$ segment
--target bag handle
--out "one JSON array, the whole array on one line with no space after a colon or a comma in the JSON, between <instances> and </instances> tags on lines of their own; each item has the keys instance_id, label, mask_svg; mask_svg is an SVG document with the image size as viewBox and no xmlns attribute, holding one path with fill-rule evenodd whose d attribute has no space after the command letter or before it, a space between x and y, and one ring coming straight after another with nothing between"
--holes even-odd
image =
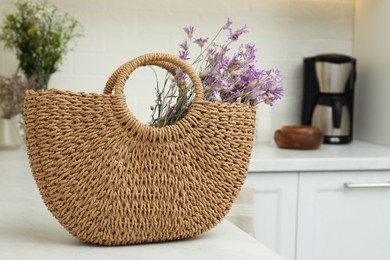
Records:
<instances>
[{"instance_id":1,"label":"bag handle","mask_svg":"<svg viewBox=\"0 0 390 260\"><path fill-rule=\"evenodd\" d=\"M122 71L123 69L123 65L122 65L112 73L110 77L106 83L103 93L108 95L112 94L113 90L114 90L116 81L119 75ZM152 65L157 66L166 70L172 75L175 76L176 74L177 67L174 65L170 63L163 61L155 61Z\"/></svg>"},{"instance_id":2,"label":"bag handle","mask_svg":"<svg viewBox=\"0 0 390 260\"><path fill-rule=\"evenodd\" d=\"M192 81L194 88L195 95L194 102L202 101L204 97L203 89L201 81L198 75L194 69L185 61L174 55L162 53L151 53L140 56L126 63L119 67L110 77L106 84L104 90L104 94L111 94L113 90L115 95L124 95L124 88L127 80L133 71L138 68L144 66L155 65L165 69L173 75L177 74L176 73L176 67L182 69L189 77Z\"/></svg>"}]
</instances>

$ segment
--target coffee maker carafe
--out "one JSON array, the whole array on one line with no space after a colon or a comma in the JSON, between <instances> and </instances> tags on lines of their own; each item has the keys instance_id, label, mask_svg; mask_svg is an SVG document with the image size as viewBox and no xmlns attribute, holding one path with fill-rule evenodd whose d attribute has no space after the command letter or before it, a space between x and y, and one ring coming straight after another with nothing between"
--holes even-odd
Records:
<instances>
[{"instance_id":1,"label":"coffee maker carafe","mask_svg":"<svg viewBox=\"0 0 390 260\"><path fill-rule=\"evenodd\" d=\"M318 127L322 132L324 136L324 143L337 144L344 144L352 142L353 110L354 85L356 76L356 59L348 56L336 54L324 54L304 59L304 94L302 120L303 125L310 125Z\"/></svg>"}]
</instances>

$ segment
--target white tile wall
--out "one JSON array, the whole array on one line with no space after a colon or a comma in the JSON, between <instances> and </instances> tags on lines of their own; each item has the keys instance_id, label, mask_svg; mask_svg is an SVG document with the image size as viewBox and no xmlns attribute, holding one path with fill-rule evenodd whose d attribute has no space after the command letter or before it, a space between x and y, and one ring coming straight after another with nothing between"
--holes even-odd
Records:
<instances>
[{"instance_id":1,"label":"white tile wall","mask_svg":"<svg viewBox=\"0 0 390 260\"><path fill-rule=\"evenodd\" d=\"M115 0L50 0L62 9L72 13L85 27L85 37L79 40L77 45L72 52L68 54L61 70L52 77L50 87L80 91L101 92L105 82L111 72L124 62L144 53L157 51L173 53L177 53L177 46L185 35L182 31L183 26L195 25L200 35L212 36L225 21L227 17L231 17L237 27L247 23L251 33L242 39L255 43L261 49L259 56L259 65L265 68L279 67L284 77L285 97L272 108L272 131L284 124L299 124L302 94L302 58L326 52L352 54L354 7L354 0L250 0L230 1L222 0L208 1L204 0L190 1L168 0L164 1L150 0L137 1ZM147 69L141 69L127 85L126 91L130 108L142 121L147 122L150 117L148 108L152 104L155 84L153 73ZM11 74L18 64L10 53L0 50L0 74ZM0 11L12 9L11 0L0 0Z\"/></svg>"}]
</instances>

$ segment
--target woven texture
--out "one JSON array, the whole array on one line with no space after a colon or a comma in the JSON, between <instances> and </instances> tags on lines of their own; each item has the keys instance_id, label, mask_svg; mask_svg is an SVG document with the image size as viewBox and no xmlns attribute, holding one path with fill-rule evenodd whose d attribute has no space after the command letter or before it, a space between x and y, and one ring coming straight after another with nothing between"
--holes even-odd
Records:
<instances>
[{"instance_id":1,"label":"woven texture","mask_svg":"<svg viewBox=\"0 0 390 260\"><path fill-rule=\"evenodd\" d=\"M156 53L144 55L120 67L109 80L103 94L81 93L51 89L47 91L28 91L25 101L25 127L30 165L36 182L46 206L56 219L73 235L86 242L104 245L122 245L173 240L196 236L216 225L228 212L244 181L252 148L255 123L255 109L246 105L208 102L203 101L203 90L197 75L189 65L172 55ZM133 70L140 66L155 65L171 70L172 64L185 70L195 85L196 97L187 115L174 125L158 128L143 124L128 110L123 92L125 82Z\"/></svg>"}]
</instances>

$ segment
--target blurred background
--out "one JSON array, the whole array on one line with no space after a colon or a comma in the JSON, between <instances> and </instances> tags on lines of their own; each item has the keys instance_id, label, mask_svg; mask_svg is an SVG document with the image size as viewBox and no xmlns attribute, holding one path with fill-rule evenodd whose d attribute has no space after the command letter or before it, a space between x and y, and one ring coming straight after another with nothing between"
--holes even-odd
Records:
<instances>
[{"instance_id":1,"label":"blurred background","mask_svg":"<svg viewBox=\"0 0 390 260\"><path fill-rule=\"evenodd\" d=\"M213 36L225 22L228 17L232 19L234 29L248 24L250 32L242 38L240 42L251 42L260 48L258 59L260 68L277 67L282 71L285 94L282 101L276 103L271 109L265 108L258 113L266 138L282 125L299 124L302 104L303 73L302 66L304 57L325 53L338 53L356 57L358 67L355 112L355 138L390 145L390 139L387 134L390 130L390 125L386 112L390 109L388 100L390 90L387 70L389 63L389 34L385 31L390 22L390 1L382 0L365 1L361 0L295 0L187 1L170 0L162 1L87 0L50 0L62 11L70 12L84 27L84 37L78 39L72 51L67 54L59 72L55 73L50 80L49 87L69 90L101 93L105 83L111 73L123 63L145 53L152 52L165 52L177 54L179 44L185 37L182 27L191 25L195 26L197 36ZM150 120L150 105L154 105L155 79L151 70L145 68L135 72L128 82L126 92L129 107L144 123ZM18 63L14 55L0 46L0 74L8 76L15 72ZM0 18L15 8L11 0L0 0Z\"/></svg>"}]
</instances>

